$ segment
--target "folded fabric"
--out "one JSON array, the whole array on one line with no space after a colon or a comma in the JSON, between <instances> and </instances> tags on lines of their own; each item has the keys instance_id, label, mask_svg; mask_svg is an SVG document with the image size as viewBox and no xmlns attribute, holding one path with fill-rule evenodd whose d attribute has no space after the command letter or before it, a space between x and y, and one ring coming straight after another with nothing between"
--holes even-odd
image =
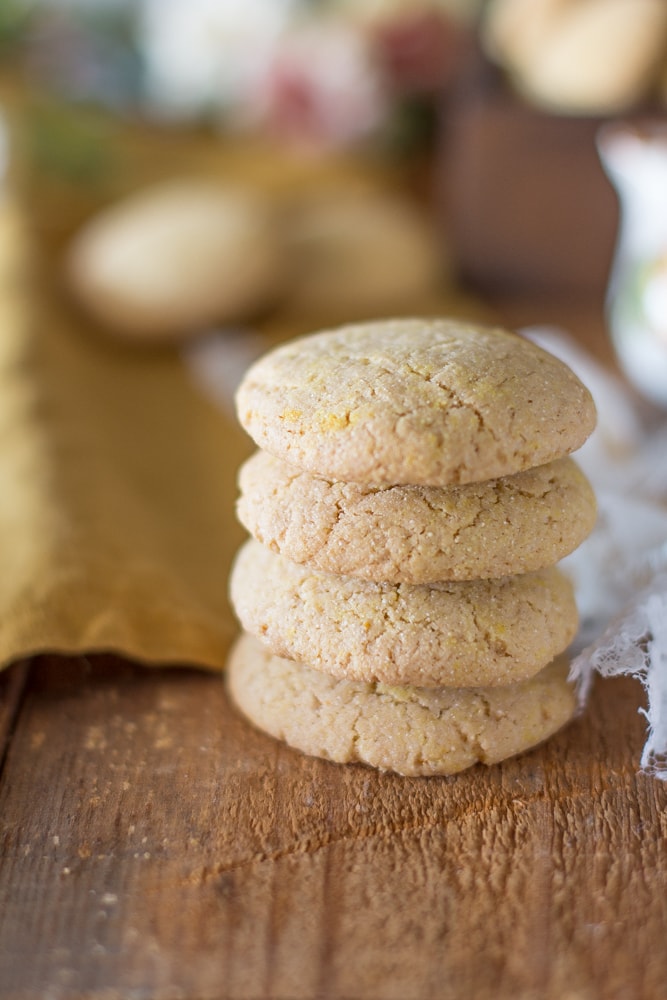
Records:
<instances>
[{"instance_id":1,"label":"folded fabric","mask_svg":"<svg viewBox=\"0 0 667 1000\"><path fill-rule=\"evenodd\" d=\"M580 548L560 564L573 577L581 618L577 657L572 662L571 677L578 682L583 703L596 672L605 677L623 675L637 677L646 688L648 732L641 760L641 769L667 781L667 421L656 417L647 427L624 385L608 373L562 331L533 329L524 332L567 362L591 389L599 412L598 428L576 457L596 489L599 509L597 527Z\"/></svg>"},{"instance_id":2,"label":"folded fabric","mask_svg":"<svg viewBox=\"0 0 667 1000\"><path fill-rule=\"evenodd\" d=\"M0 539L4 567L0 579L0 666L42 651L75 653L109 649L146 662L193 664L220 670L237 627L227 603L227 578L232 556L243 535L233 516L236 470L250 447L233 420L209 403L197 390L176 350L138 352L105 339L72 310L28 246L21 215L8 198L0 204Z\"/></svg>"}]
</instances>

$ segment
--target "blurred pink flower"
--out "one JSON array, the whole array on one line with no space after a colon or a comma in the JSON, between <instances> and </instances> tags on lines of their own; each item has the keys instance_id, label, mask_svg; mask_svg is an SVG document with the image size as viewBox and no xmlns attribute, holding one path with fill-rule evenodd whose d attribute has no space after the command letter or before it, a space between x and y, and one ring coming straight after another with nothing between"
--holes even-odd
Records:
<instances>
[{"instance_id":1,"label":"blurred pink flower","mask_svg":"<svg viewBox=\"0 0 667 1000\"><path fill-rule=\"evenodd\" d=\"M255 124L281 139L316 148L345 145L358 140L381 126L389 111L388 96L368 38L344 23L324 20L299 26L285 35L274 51L254 92L248 96L246 111Z\"/></svg>"},{"instance_id":2,"label":"blurred pink flower","mask_svg":"<svg viewBox=\"0 0 667 1000\"><path fill-rule=\"evenodd\" d=\"M371 29L378 60L392 94L426 94L439 92L452 78L462 63L470 40L466 28L441 9L425 6L412 10L403 10L376 22Z\"/></svg>"}]
</instances>

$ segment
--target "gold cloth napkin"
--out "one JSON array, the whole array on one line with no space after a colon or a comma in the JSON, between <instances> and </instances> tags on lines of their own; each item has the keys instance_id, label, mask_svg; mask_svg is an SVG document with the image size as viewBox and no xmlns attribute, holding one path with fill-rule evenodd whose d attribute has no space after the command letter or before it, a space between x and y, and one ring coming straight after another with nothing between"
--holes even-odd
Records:
<instances>
[{"instance_id":1,"label":"gold cloth napkin","mask_svg":"<svg viewBox=\"0 0 667 1000\"><path fill-rule=\"evenodd\" d=\"M53 277L64 246L77 226L103 203L158 179L161 175L206 177L256 186L283 205L296 194L333 189L402 191L409 184L401 167L375 157L329 157L315 161L263 144L224 141L108 122L79 121L74 133L56 129L56 162L32 161L30 97L0 81L0 99L9 119L15 155L12 192L19 198L21 211L7 198L0 206L0 666L39 652L87 653L109 649L150 664L190 664L220 670L238 627L227 600L227 579L233 555L245 536L234 515L237 468L254 447L231 417L204 397L176 350L132 349L98 333L64 298ZM289 309L267 318L258 331L266 346L327 324L362 317L292 315ZM103 151L105 168L99 178L84 180L57 172L61 152L82 142L98 159ZM415 314L484 315L484 310L452 288L415 305ZM35 261L34 245L44 254L44 262Z\"/></svg>"},{"instance_id":2,"label":"gold cloth napkin","mask_svg":"<svg viewBox=\"0 0 667 1000\"><path fill-rule=\"evenodd\" d=\"M0 205L0 584L0 665L44 651L80 652L114 650L146 662L187 663L222 669L229 642L237 628L227 601L227 578L231 559L243 536L234 519L236 469L251 447L240 430L198 393L176 351L142 352L113 343L90 330L49 285L48 277L28 273L30 261L19 212L7 201Z\"/></svg>"}]
</instances>

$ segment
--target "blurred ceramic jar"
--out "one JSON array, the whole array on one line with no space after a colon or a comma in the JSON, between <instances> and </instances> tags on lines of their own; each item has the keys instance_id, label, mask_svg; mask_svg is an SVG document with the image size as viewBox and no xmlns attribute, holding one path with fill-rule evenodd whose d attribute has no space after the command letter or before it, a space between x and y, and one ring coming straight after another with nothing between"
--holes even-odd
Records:
<instances>
[{"instance_id":1,"label":"blurred ceramic jar","mask_svg":"<svg viewBox=\"0 0 667 1000\"><path fill-rule=\"evenodd\" d=\"M648 121L641 125L612 124L604 127L598 135L598 148L603 165L618 194L620 206L620 223L607 300L610 332L620 364L635 387L652 402L667 408L667 124Z\"/></svg>"}]
</instances>

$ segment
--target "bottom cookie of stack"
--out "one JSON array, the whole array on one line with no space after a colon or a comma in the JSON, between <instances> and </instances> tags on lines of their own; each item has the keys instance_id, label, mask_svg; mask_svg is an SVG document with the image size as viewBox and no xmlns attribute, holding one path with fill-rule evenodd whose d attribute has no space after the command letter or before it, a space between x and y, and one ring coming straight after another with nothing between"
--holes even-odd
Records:
<instances>
[{"instance_id":1,"label":"bottom cookie of stack","mask_svg":"<svg viewBox=\"0 0 667 1000\"><path fill-rule=\"evenodd\" d=\"M227 678L230 694L237 707L257 728L307 754L342 763L363 763L407 776L452 775L476 763L493 764L527 750L550 737L573 717L577 708L574 688L567 680L569 661L563 654L530 679L498 687L474 688L429 688L394 686L335 678L298 662L275 656L251 635L241 634L230 655Z\"/></svg>"}]
</instances>

